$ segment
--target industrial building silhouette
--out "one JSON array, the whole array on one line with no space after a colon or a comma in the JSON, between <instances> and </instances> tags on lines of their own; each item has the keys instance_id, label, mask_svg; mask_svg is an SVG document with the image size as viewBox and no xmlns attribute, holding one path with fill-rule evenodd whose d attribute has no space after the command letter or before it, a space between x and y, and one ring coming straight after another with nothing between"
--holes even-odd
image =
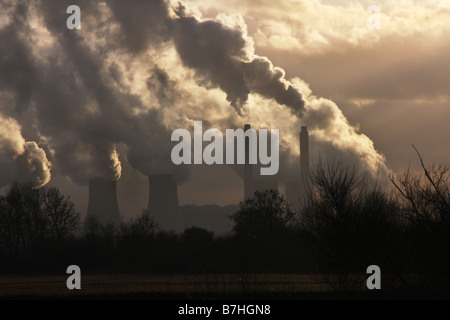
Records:
<instances>
[{"instance_id":1,"label":"industrial building silhouette","mask_svg":"<svg viewBox=\"0 0 450 320\"><path fill-rule=\"evenodd\" d=\"M94 178L89 181L89 198L86 219L87 220L93 217L97 218L100 223L105 224L111 223L115 225L119 225L121 221L117 198L116 185L116 181L109 181L99 178Z\"/></svg>"},{"instance_id":2,"label":"industrial building silhouette","mask_svg":"<svg viewBox=\"0 0 450 320\"><path fill-rule=\"evenodd\" d=\"M310 178L309 155L309 134L306 126L302 126L299 136L300 146L300 174L298 178L288 181L285 185L285 190L286 198L291 207L298 208L301 204L302 198L305 194L310 185Z\"/></svg>"},{"instance_id":3,"label":"industrial building silhouette","mask_svg":"<svg viewBox=\"0 0 450 320\"><path fill-rule=\"evenodd\" d=\"M148 176L149 186L149 198L147 210L147 214L151 215L158 224L161 229L170 230L180 232L184 230L184 224L180 213L177 185L171 174L153 174Z\"/></svg>"},{"instance_id":4,"label":"industrial building silhouette","mask_svg":"<svg viewBox=\"0 0 450 320\"><path fill-rule=\"evenodd\" d=\"M201 206L191 205L179 206L177 185L171 174L152 174L148 176L149 188L148 207L143 210L143 214L147 214L153 217L160 229L170 231L181 232L186 228L196 226L211 230L217 233L225 233L231 230L232 225L228 216L237 211L239 207L231 205L223 207L211 205ZM94 216L102 223L112 223L119 226L121 221L116 192L116 181L108 181L98 178L89 180L89 200L86 218ZM294 208L300 205L302 195L306 192L310 179L309 156L309 134L306 126L302 126L299 136L300 148L300 176L285 183L285 193L287 202ZM249 141L246 136L245 141L244 188L243 200L251 197L256 190L261 191L269 189L279 189L277 178L260 176L257 180L253 178L254 165L249 164ZM247 123L243 128L247 130L252 127Z\"/></svg>"}]
</instances>

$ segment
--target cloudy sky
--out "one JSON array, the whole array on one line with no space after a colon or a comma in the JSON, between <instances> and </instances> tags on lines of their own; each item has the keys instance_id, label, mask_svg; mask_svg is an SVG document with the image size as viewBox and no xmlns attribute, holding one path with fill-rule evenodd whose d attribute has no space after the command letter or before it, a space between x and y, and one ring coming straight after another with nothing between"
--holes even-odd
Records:
<instances>
[{"instance_id":1,"label":"cloudy sky","mask_svg":"<svg viewBox=\"0 0 450 320\"><path fill-rule=\"evenodd\" d=\"M240 202L243 192L240 168L223 166L175 166L170 163L171 132L179 127L192 130L193 120L202 120L205 126L221 129L242 127L244 123L251 123L254 128L280 128L280 181L285 181L298 170L298 132L301 125L307 125L310 132L311 157L338 158L357 163L371 172L396 173L410 165L415 170L418 166L412 143L418 148L427 163L450 162L450 40L450 1L356 1L232 0L220 1L190 0L182 2L156 0L140 1L28 1L0 0L0 186L4 188L14 180L30 180L37 185L55 185L72 198L81 214L86 212L89 178L117 179L119 205L124 218L135 216L147 205L148 193L146 175L154 173L172 173L179 183L180 203L217 203L221 205ZM81 9L81 30L68 30L66 7L76 3ZM375 22L366 9L375 4L380 10L380 28L369 28L366 22Z\"/></svg>"}]
</instances>

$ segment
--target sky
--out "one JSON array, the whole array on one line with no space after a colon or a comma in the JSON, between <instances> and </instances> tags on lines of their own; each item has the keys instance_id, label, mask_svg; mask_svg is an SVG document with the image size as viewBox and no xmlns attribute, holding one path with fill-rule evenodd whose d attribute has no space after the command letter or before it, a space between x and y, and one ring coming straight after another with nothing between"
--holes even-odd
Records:
<instances>
[{"instance_id":1,"label":"sky","mask_svg":"<svg viewBox=\"0 0 450 320\"><path fill-rule=\"evenodd\" d=\"M84 215L87 207L89 179L99 177L117 181L119 207L124 218L136 217L148 203L148 174L171 173L177 181L180 204L236 204L243 198L242 166L211 165L173 165L170 160L171 134L177 128L192 130L194 120L202 120L205 128L232 129L250 123L253 128L280 129L280 170L278 178L282 184L298 173L299 152L298 135L301 125L309 126L311 161L321 158L342 160L349 163L356 163L374 175L397 174L409 166L414 170L419 170L419 163L412 145L416 146L427 164L450 162L450 40L450 1L362 1L234 0L220 1L190 0L182 2L157 0L111 1L30 1L0 0L0 186L4 190L13 181L31 181L37 186L56 186L73 200L78 211ZM69 30L65 24L70 15L65 10L73 3L81 8L81 28ZM367 10L371 5L379 8L379 19Z\"/></svg>"}]
</instances>

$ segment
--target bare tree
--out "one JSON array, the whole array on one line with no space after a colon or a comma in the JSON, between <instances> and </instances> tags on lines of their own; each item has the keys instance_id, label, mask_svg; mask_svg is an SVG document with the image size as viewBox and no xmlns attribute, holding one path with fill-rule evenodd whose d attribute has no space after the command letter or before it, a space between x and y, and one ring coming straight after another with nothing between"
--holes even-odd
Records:
<instances>
[{"instance_id":1,"label":"bare tree","mask_svg":"<svg viewBox=\"0 0 450 320\"><path fill-rule=\"evenodd\" d=\"M429 168L426 167L420 154L414 146L420 161L424 176L412 173L409 168L403 174L398 177L393 176L389 177L400 195L403 203L404 212L408 220L413 223L419 223L423 225L430 226L437 222L448 224L450 223L450 170L447 164L433 165Z\"/></svg>"},{"instance_id":2,"label":"bare tree","mask_svg":"<svg viewBox=\"0 0 450 320\"><path fill-rule=\"evenodd\" d=\"M422 291L437 293L450 292L450 255L447 246L450 241L450 170L446 164L434 165L427 167L417 149L413 146L418 156L423 171L422 175L415 173L408 169L398 177L390 176L391 181L398 193L403 217L408 221L410 229L411 257L411 263L414 270L415 285L420 287Z\"/></svg>"},{"instance_id":3,"label":"bare tree","mask_svg":"<svg viewBox=\"0 0 450 320\"><path fill-rule=\"evenodd\" d=\"M150 215L143 215L140 217L132 220L126 223L122 223L121 228L121 233L123 237L135 237L143 239L152 239L158 227L157 223L154 220Z\"/></svg>"},{"instance_id":4,"label":"bare tree","mask_svg":"<svg viewBox=\"0 0 450 320\"><path fill-rule=\"evenodd\" d=\"M358 286L362 285L361 278L355 278L355 274L364 275L367 267L373 264L382 265L385 271L397 274L401 263L400 243L402 235L401 226L398 220L398 207L394 198L388 196L376 187L372 187L366 173L354 166L349 166L339 162L326 162L320 161L312 168L312 189L300 213L300 222L303 229L309 237L317 268L335 288L341 290L353 290Z\"/></svg>"},{"instance_id":5,"label":"bare tree","mask_svg":"<svg viewBox=\"0 0 450 320\"><path fill-rule=\"evenodd\" d=\"M103 227L98 217L93 215L86 217L83 226L83 232L86 237L93 238L98 238L101 236L102 232L102 227Z\"/></svg>"},{"instance_id":6,"label":"bare tree","mask_svg":"<svg viewBox=\"0 0 450 320\"><path fill-rule=\"evenodd\" d=\"M32 184L22 183L13 183L5 196L0 199L0 228L2 241L9 252L16 253L22 249L28 248L49 238L54 238L59 241L63 240L67 236L78 229L79 225L79 214L75 211L73 203L60 194L58 190L54 188L35 188Z\"/></svg>"},{"instance_id":7,"label":"bare tree","mask_svg":"<svg viewBox=\"0 0 450 320\"><path fill-rule=\"evenodd\" d=\"M66 237L72 233L79 230L80 226L80 215L75 210L74 205L70 200L70 198L66 198L60 194L59 190L55 188L48 188L44 194L44 211L46 214L49 234L58 241L62 241Z\"/></svg>"}]
</instances>

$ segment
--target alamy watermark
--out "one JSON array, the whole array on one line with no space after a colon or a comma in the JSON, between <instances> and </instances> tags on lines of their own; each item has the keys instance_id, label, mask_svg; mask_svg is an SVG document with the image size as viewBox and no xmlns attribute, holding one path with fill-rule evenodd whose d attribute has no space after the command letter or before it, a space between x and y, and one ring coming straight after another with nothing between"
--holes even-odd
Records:
<instances>
[{"instance_id":1,"label":"alamy watermark","mask_svg":"<svg viewBox=\"0 0 450 320\"><path fill-rule=\"evenodd\" d=\"M66 271L67 274L72 274L67 278L66 285L69 290L77 289L80 290L81 288L81 270L79 266L75 265L69 265Z\"/></svg>"},{"instance_id":2,"label":"alamy watermark","mask_svg":"<svg viewBox=\"0 0 450 320\"><path fill-rule=\"evenodd\" d=\"M245 145L245 140L248 139L248 164L261 164L268 167L260 167L260 175L276 175L279 169L279 129L270 129L270 155L269 152L268 129L259 129L258 132L254 129L250 128L244 131L243 129L226 129L225 140L221 131L214 128L206 130L203 134L202 121L194 121L194 135L192 140L190 132L186 129L178 129L174 130L171 136L171 140L180 142L174 146L171 153L172 162L176 165L185 164L192 164L193 157L193 164L200 164L204 163L208 165L217 164L246 164ZM211 142L203 148L203 142ZM192 141L193 139L193 153L192 150ZM224 157L224 148L226 154Z\"/></svg>"},{"instance_id":3,"label":"alamy watermark","mask_svg":"<svg viewBox=\"0 0 450 320\"><path fill-rule=\"evenodd\" d=\"M369 265L366 271L367 274L371 274L368 278L366 282L366 285L369 290L377 289L381 289L381 270L379 266L377 265Z\"/></svg>"},{"instance_id":4,"label":"alamy watermark","mask_svg":"<svg viewBox=\"0 0 450 320\"><path fill-rule=\"evenodd\" d=\"M78 29L82 28L81 27L81 11L79 6L75 5L71 5L67 8L66 12L67 14L71 14L66 21L66 25L69 30Z\"/></svg>"},{"instance_id":5,"label":"alamy watermark","mask_svg":"<svg viewBox=\"0 0 450 320\"><path fill-rule=\"evenodd\" d=\"M381 10L379 6L375 5L370 5L367 9L367 13L370 14L370 15L367 20L366 24L368 29L372 30L375 29L381 29Z\"/></svg>"}]
</instances>

